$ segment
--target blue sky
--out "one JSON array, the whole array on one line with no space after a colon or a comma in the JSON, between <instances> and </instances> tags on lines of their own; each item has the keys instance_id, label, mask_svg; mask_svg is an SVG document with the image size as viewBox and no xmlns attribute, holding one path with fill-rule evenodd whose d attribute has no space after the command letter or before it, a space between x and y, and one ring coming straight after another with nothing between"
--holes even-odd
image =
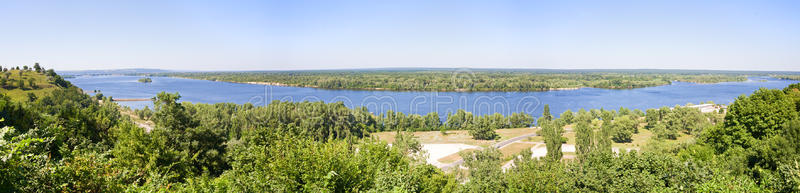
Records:
<instances>
[{"instance_id":1,"label":"blue sky","mask_svg":"<svg viewBox=\"0 0 800 193\"><path fill-rule=\"evenodd\" d=\"M0 1L0 66L38 63L61 70L135 68L155 68L179 70L280 70L401 67L598 69L635 69L646 68L669 69L780 70L800 71L800 1L484 1L378 1L125 1Z\"/></svg>"}]
</instances>

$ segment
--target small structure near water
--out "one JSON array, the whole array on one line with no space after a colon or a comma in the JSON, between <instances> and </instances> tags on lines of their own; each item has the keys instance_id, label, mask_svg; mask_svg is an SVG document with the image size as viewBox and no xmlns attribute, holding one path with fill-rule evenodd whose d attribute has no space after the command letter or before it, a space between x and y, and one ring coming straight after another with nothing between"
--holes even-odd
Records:
<instances>
[{"instance_id":1,"label":"small structure near water","mask_svg":"<svg viewBox=\"0 0 800 193\"><path fill-rule=\"evenodd\" d=\"M723 105L711 104L701 104L697 105L693 105L689 106L686 107L696 108L700 110L703 113L720 112L718 111L727 109L727 107Z\"/></svg>"}]
</instances>

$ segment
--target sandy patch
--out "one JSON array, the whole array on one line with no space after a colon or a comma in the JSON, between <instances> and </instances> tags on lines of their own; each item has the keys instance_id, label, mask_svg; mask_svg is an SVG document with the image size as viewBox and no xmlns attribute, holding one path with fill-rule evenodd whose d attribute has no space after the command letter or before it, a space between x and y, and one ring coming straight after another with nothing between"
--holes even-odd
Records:
<instances>
[{"instance_id":1,"label":"sandy patch","mask_svg":"<svg viewBox=\"0 0 800 193\"><path fill-rule=\"evenodd\" d=\"M470 149L476 149L480 147L476 146L463 144L423 144L422 149L427 152L428 156L426 161L431 164L438 167L438 166L442 165L438 160L449 155L456 153L463 150Z\"/></svg>"},{"instance_id":2,"label":"sandy patch","mask_svg":"<svg viewBox=\"0 0 800 193\"><path fill-rule=\"evenodd\" d=\"M541 146L536 146L532 148L532 156L533 158L537 158L546 156L547 152L547 150L546 145L539 145ZM565 153L570 152L574 153L576 151L575 146L576 145L566 144L562 144L561 150Z\"/></svg>"}]
</instances>

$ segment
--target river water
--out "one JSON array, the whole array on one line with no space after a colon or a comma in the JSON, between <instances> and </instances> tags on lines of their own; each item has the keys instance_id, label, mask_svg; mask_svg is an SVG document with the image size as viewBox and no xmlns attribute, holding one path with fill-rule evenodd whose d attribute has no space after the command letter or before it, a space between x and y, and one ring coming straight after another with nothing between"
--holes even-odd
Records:
<instances>
[{"instance_id":1,"label":"river water","mask_svg":"<svg viewBox=\"0 0 800 193\"><path fill-rule=\"evenodd\" d=\"M718 104L728 104L740 95L749 94L760 88L782 88L799 81L783 80L766 77L751 77L745 82L727 82L711 84L700 84L681 82L674 82L670 85L633 89L611 89L583 88L579 89L537 92L444 92L349 90L334 90L298 87L272 86L223 82L166 77L152 77L152 83L141 83L136 81L143 77L133 76L79 76L68 80L85 91L99 90L106 96L112 96L117 99L128 98L151 98L161 91L177 92L182 96L181 100L196 103L228 103L264 105L273 100L342 102L349 107L366 106L372 112L377 114L391 110L405 113L425 114L436 111L444 118L448 112L453 112L459 108L478 114L500 113L507 115L513 112L524 112L539 117L543 104L550 104L551 112L557 115L566 110L591 109L597 108L616 109L623 107L642 110L665 106L684 105L688 103L698 104L703 102L712 101ZM119 104L135 108L152 107L152 101L138 101L136 102L119 102Z\"/></svg>"}]
</instances>

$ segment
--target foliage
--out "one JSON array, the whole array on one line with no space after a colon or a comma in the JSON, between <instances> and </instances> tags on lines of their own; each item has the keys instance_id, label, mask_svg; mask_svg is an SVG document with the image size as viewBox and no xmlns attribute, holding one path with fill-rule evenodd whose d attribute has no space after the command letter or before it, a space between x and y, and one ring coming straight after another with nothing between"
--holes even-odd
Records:
<instances>
[{"instance_id":1,"label":"foliage","mask_svg":"<svg viewBox=\"0 0 800 193\"><path fill-rule=\"evenodd\" d=\"M581 109L578 113L576 120L576 124L575 128L576 132L576 152L580 160L583 160L587 155L593 151L595 145L594 136L594 130L591 125L592 117L587 111Z\"/></svg>"},{"instance_id":2,"label":"foliage","mask_svg":"<svg viewBox=\"0 0 800 193\"><path fill-rule=\"evenodd\" d=\"M559 117L561 119L567 124L572 124L575 118L575 116L573 112L570 110L568 109L562 113Z\"/></svg>"},{"instance_id":3,"label":"foliage","mask_svg":"<svg viewBox=\"0 0 800 193\"><path fill-rule=\"evenodd\" d=\"M550 115L548 105L545 105L545 111L543 111L543 115L538 122L541 128L541 133L544 138L547 150L546 158L553 161L560 161L563 155L561 147L563 142L562 140L563 128L565 124L561 119L551 120L552 118Z\"/></svg>"},{"instance_id":4,"label":"foliage","mask_svg":"<svg viewBox=\"0 0 800 193\"><path fill-rule=\"evenodd\" d=\"M583 161L577 164L577 168L575 169L576 191L583 192L649 192L657 190L682 191L686 191L691 190L694 184L703 181L701 177L709 175L705 169L691 162L682 162L669 156L653 153L638 153L634 151L629 153L621 153L614 157L608 154L595 154L585 157Z\"/></svg>"},{"instance_id":5,"label":"foliage","mask_svg":"<svg viewBox=\"0 0 800 193\"><path fill-rule=\"evenodd\" d=\"M163 73L157 75L191 78L218 81L243 82L260 82L272 84L333 89L370 89L393 90L468 91L544 91L553 89L591 87L599 88L622 89L637 88L670 84L674 80L687 82L710 83L747 80L745 76L730 74L708 74L688 72L684 73L656 72L578 72L568 71L560 72L546 71L474 70L462 73L445 70L409 70L387 71L376 70L374 71L298 71L276 72L207 72Z\"/></svg>"},{"instance_id":6,"label":"foliage","mask_svg":"<svg viewBox=\"0 0 800 193\"><path fill-rule=\"evenodd\" d=\"M526 192L568 192L575 191L575 179L569 171L572 165L556 162L524 158L519 159L515 159L515 163L516 167L509 169L505 174L505 179L507 186L507 192L517 192L521 193Z\"/></svg>"},{"instance_id":7,"label":"foliage","mask_svg":"<svg viewBox=\"0 0 800 193\"><path fill-rule=\"evenodd\" d=\"M504 121L499 113L492 115L485 115L478 118L476 120L471 126L469 130L469 134L475 139L484 140L490 140L500 137L495 131L496 129L503 128Z\"/></svg>"},{"instance_id":8,"label":"foliage","mask_svg":"<svg viewBox=\"0 0 800 193\"><path fill-rule=\"evenodd\" d=\"M547 151L546 157L551 160L556 161L560 161L563 155L561 147L563 142L562 138L564 123L559 119L551 121L545 120L543 122L539 122L542 124L542 132L544 139L546 145Z\"/></svg>"},{"instance_id":9,"label":"foliage","mask_svg":"<svg viewBox=\"0 0 800 193\"><path fill-rule=\"evenodd\" d=\"M397 148L402 152L406 154L411 154L420 152L422 149L421 143L415 139L414 138L413 133L408 132L404 132L398 131L396 135L395 136L395 140L393 144L392 145Z\"/></svg>"},{"instance_id":10,"label":"foliage","mask_svg":"<svg viewBox=\"0 0 800 193\"><path fill-rule=\"evenodd\" d=\"M632 136L634 133L638 133L638 122L632 119L631 119L629 115L619 117L613 121L613 129L614 133L612 137L612 141L619 143L627 143L632 141ZM606 123L604 120L604 125Z\"/></svg>"},{"instance_id":11,"label":"foliage","mask_svg":"<svg viewBox=\"0 0 800 193\"><path fill-rule=\"evenodd\" d=\"M469 176L470 181L464 184L464 192L503 192L506 185L502 178L503 173L499 166L501 162L502 153L496 148L487 148L480 151L475 151L468 154L464 154L460 155L464 158L464 164L469 170Z\"/></svg>"},{"instance_id":12,"label":"foliage","mask_svg":"<svg viewBox=\"0 0 800 193\"><path fill-rule=\"evenodd\" d=\"M601 115L602 122L599 133L598 131L595 141L596 145L596 150L603 153L612 153L612 138L617 136L618 131L615 130L614 120L615 113L612 111L608 111L602 110Z\"/></svg>"},{"instance_id":13,"label":"foliage","mask_svg":"<svg viewBox=\"0 0 800 193\"><path fill-rule=\"evenodd\" d=\"M779 128L784 122L792 119L798 115L793 102L783 91L777 90L762 89L758 90L748 97L741 96L729 107L729 111L725 118L725 127L739 127L751 135L754 139L764 139L779 134Z\"/></svg>"},{"instance_id":14,"label":"foliage","mask_svg":"<svg viewBox=\"0 0 800 193\"><path fill-rule=\"evenodd\" d=\"M520 112L519 113L515 112L514 113L513 112L509 118L508 117L510 124L510 128L521 128L530 127L533 122L534 118L530 115L526 113Z\"/></svg>"}]
</instances>

